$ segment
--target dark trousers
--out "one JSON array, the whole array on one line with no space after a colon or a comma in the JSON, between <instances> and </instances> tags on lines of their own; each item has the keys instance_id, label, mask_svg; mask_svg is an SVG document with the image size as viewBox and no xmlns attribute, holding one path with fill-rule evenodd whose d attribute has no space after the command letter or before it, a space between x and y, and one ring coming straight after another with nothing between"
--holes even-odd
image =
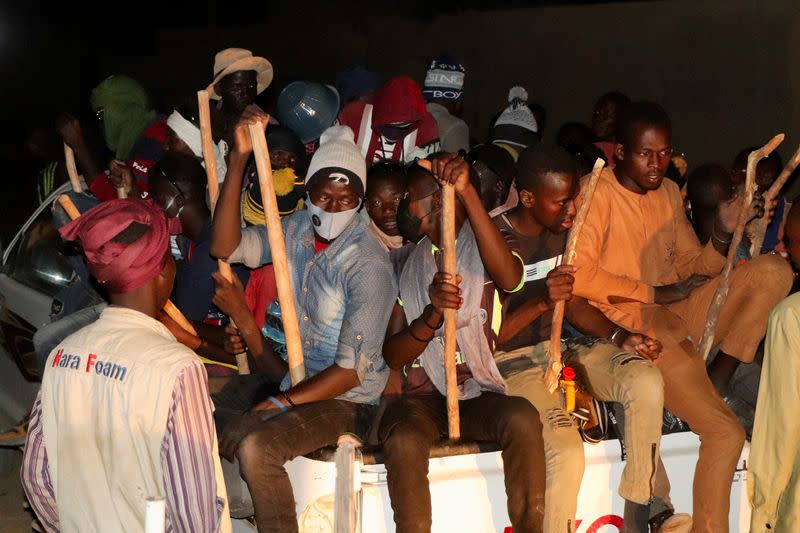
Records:
<instances>
[{"instance_id":1,"label":"dark trousers","mask_svg":"<svg viewBox=\"0 0 800 533\"><path fill-rule=\"evenodd\" d=\"M256 520L259 532L293 533L299 531L292 488L284 464L292 459L329 445L334 445L343 433L352 433L363 439L367 436L376 407L339 400L327 400L314 403L300 405L265 421L263 426L248 434L242 441L237 452L241 474L247 484L253 500Z\"/></svg>"},{"instance_id":2,"label":"dark trousers","mask_svg":"<svg viewBox=\"0 0 800 533\"><path fill-rule=\"evenodd\" d=\"M541 422L539 414L526 399L485 392L480 397L459 402L462 439L497 442L502 449L508 510L515 533L528 533L541 532L543 525L545 482L545 464ZM432 526L431 501L427 475L430 448L447 433L446 400L440 395L430 396L404 396L389 406L382 419L379 432L385 453L388 485L397 533L428 533Z\"/></svg>"}]
</instances>

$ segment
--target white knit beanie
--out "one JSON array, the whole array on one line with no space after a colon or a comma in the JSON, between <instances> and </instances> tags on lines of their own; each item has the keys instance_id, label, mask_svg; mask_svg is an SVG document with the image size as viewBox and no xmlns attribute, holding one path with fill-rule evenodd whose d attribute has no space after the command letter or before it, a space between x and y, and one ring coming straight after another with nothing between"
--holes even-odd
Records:
<instances>
[{"instance_id":1,"label":"white knit beanie","mask_svg":"<svg viewBox=\"0 0 800 533\"><path fill-rule=\"evenodd\" d=\"M365 159L354 142L354 134L350 127L342 125L337 125L329 128L322 133L319 147L312 157L306 176L305 186L308 187L310 181L316 178L319 173L320 177L333 178L338 170L349 171L361 181L359 185L352 184L356 190L360 190L362 197L366 188L366 166ZM335 179L350 179L346 176L336 176Z\"/></svg>"},{"instance_id":2,"label":"white knit beanie","mask_svg":"<svg viewBox=\"0 0 800 533\"><path fill-rule=\"evenodd\" d=\"M538 124L530 108L527 103L528 97L527 91L522 86L515 86L510 89L508 97L509 105L500 115L494 126L507 125L517 126L537 134L538 130Z\"/></svg>"}]
</instances>

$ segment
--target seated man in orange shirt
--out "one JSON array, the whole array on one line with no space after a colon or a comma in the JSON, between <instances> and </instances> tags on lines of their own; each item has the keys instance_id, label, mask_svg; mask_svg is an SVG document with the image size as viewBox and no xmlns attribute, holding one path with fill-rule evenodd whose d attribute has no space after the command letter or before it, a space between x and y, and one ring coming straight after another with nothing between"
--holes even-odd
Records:
<instances>
[{"instance_id":1,"label":"seated man in orange shirt","mask_svg":"<svg viewBox=\"0 0 800 533\"><path fill-rule=\"evenodd\" d=\"M727 532L731 483L745 437L742 425L709 380L703 359L694 345L700 341L709 308L715 292L728 249L739 212L739 202L726 202L719 207L709 244L701 246L684 214L680 192L673 182L663 179L671 157L671 123L665 111L655 103L641 102L628 105L619 116L615 150L616 167L602 172L578 245L574 293L591 301L620 327L656 338L663 344L662 357L655 362L664 379L664 407L688 423L703 441L694 477L694 532ZM758 257L732 272L731 288L720 315L715 334L720 352L718 356L750 363L765 332L770 310L788 293L792 280L791 268L781 257L771 255Z\"/></svg>"}]
</instances>

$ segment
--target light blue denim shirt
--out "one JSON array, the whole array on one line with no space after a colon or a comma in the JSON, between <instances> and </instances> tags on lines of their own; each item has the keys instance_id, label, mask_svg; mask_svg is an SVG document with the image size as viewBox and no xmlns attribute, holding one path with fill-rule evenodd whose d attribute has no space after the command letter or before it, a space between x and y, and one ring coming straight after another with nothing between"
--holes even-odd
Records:
<instances>
[{"instance_id":1,"label":"light blue denim shirt","mask_svg":"<svg viewBox=\"0 0 800 533\"><path fill-rule=\"evenodd\" d=\"M300 329L307 378L335 364L346 369L354 369L360 381L359 385L337 398L354 402L377 404L386 383L389 370L382 356L382 346L391 311L397 294L397 288L388 254L380 246L362 216L356 216L343 233L321 252L315 253L314 233L307 211L303 210L281 220ZM254 268L272 261L266 229L263 225L242 229L242 241L228 259ZM282 390L289 389L290 381L287 373L281 385Z\"/></svg>"}]
</instances>

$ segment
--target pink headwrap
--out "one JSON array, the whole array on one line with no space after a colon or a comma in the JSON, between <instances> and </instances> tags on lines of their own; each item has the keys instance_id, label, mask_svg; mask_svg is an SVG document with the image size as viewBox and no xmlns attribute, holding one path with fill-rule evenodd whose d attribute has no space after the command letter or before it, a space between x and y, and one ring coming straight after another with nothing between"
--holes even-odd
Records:
<instances>
[{"instance_id":1,"label":"pink headwrap","mask_svg":"<svg viewBox=\"0 0 800 533\"><path fill-rule=\"evenodd\" d=\"M59 230L65 240L79 240L84 250L90 273L111 293L119 294L133 291L141 287L158 275L163 268L169 245L170 228L164 212L150 200L126 199L120 199L104 202L85 213ZM129 244L112 242L113 238L135 222L148 226L149 230L137 240Z\"/></svg>"}]
</instances>

